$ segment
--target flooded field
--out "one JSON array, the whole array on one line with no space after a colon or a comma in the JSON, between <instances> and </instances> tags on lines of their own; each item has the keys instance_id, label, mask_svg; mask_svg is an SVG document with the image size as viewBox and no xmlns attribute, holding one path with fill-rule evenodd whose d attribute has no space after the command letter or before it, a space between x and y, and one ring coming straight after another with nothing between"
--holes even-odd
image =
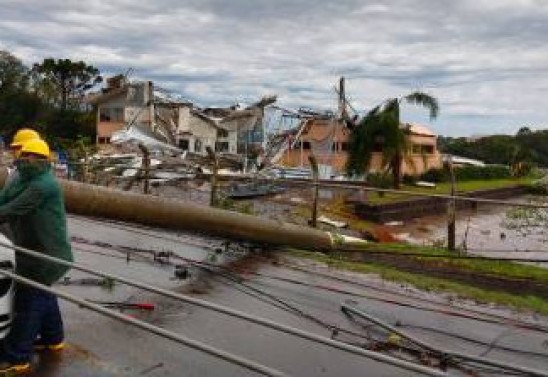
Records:
<instances>
[{"instance_id":1,"label":"flooded field","mask_svg":"<svg viewBox=\"0 0 548 377\"><path fill-rule=\"evenodd\" d=\"M462 210L457 212L456 233L456 243L458 247L465 249L472 253L487 255L510 256L528 258L543 258L548 259L548 236L544 227L538 225L534 221L522 228L514 228L509 225L509 212L514 211L511 207L481 205L475 210ZM420 218L390 227L396 236L403 240L416 244L437 245L446 244L447 236L447 215L439 215ZM533 198L530 197L513 198L513 201L527 202Z\"/></svg>"}]
</instances>

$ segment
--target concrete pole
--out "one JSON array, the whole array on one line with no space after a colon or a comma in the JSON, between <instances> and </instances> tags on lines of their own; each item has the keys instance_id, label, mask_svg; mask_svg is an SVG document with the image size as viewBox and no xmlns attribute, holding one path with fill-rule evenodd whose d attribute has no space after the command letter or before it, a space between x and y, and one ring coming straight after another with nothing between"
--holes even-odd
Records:
<instances>
[{"instance_id":1,"label":"concrete pole","mask_svg":"<svg viewBox=\"0 0 548 377\"><path fill-rule=\"evenodd\" d=\"M334 249L333 239L330 233L310 228L219 209L194 204L177 200L122 191L105 187L58 179L64 193L65 206L69 212L85 216L106 218L143 224L163 228L199 232L239 240L307 249L322 250L328 251ZM7 169L0 169L0 186L3 186L7 175Z\"/></svg>"}]
</instances>

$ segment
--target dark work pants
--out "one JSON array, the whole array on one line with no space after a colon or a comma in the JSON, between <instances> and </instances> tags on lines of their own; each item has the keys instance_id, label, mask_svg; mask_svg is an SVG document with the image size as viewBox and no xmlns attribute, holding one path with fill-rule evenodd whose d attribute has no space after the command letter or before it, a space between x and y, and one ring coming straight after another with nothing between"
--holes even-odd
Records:
<instances>
[{"instance_id":1,"label":"dark work pants","mask_svg":"<svg viewBox=\"0 0 548 377\"><path fill-rule=\"evenodd\" d=\"M3 347L4 358L13 362L25 362L30 361L33 351L33 343L40 337L40 343L49 344L56 344L62 342L64 337L63 330L63 326L58 304L57 297L51 294L32 287L17 284L15 289L14 310L14 317L11 326L11 330L3 341Z\"/></svg>"}]
</instances>

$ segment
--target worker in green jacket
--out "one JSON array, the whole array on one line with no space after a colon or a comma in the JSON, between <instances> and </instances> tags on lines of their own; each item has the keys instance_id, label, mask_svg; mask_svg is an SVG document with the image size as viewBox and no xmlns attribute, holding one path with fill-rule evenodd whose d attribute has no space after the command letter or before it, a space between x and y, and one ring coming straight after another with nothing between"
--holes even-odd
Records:
<instances>
[{"instance_id":1,"label":"worker in green jacket","mask_svg":"<svg viewBox=\"0 0 548 377\"><path fill-rule=\"evenodd\" d=\"M16 245L69 261L73 261L72 252L68 241L65 212L62 191L51 170L49 146L43 140L35 139L25 143L16 162L19 175L14 182L0 192L0 220L9 222L13 235L13 241ZM53 350L62 349L64 337L62 320L56 296L38 289L16 283L14 303L14 315L10 332L2 342L0 350L0 375L6 372L25 373L30 367L30 362L33 350L38 348ZM68 267L16 252L16 273L24 277L45 285L51 285L62 277L67 272Z\"/></svg>"},{"instance_id":2,"label":"worker in green jacket","mask_svg":"<svg viewBox=\"0 0 548 377\"><path fill-rule=\"evenodd\" d=\"M40 135L35 130L28 128L23 128L16 132L10 145L10 151L14 160L15 160L20 156L22 145L31 140L37 139L41 139ZM8 175L5 182L5 187L12 182L17 178L18 174L16 168L9 170Z\"/></svg>"},{"instance_id":3,"label":"worker in green jacket","mask_svg":"<svg viewBox=\"0 0 548 377\"><path fill-rule=\"evenodd\" d=\"M31 140L37 139L41 138L39 134L35 130L28 128L24 128L18 130L15 134L10 145L9 149L11 154L14 161L19 157L23 144ZM17 179L18 175L19 175L15 166L11 165L13 166L8 167L8 173L5 179L4 188L8 186ZM0 232L6 236L11 239L12 237L11 228L10 230L9 224L5 223L0 225Z\"/></svg>"}]
</instances>

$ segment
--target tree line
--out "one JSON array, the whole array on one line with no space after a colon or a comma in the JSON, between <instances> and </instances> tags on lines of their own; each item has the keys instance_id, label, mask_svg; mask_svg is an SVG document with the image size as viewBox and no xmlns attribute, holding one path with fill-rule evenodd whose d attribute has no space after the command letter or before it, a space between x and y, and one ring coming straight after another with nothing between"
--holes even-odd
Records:
<instances>
[{"instance_id":1,"label":"tree line","mask_svg":"<svg viewBox=\"0 0 548 377\"><path fill-rule=\"evenodd\" d=\"M90 106L86 105L83 100L86 93L91 89L102 82L102 77L98 69L82 61L73 61L69 59L61 59L47 58L30 66L25 65L20 59L9 52L0 50L0 135L8 142L17 129L28 127L35 129L43 135L49 142L58 147L64 147L71 146L76 141L83 141L92 142L95 137L95 113Z\"/></svg>"},{"instance_id":2,"label":"tree line","mask_svg":"<svg viewBox=\"0 0 548 377\"><path fill-rule=\"evenodd\" d=\"M498 164L510 166L520 163L525 163L535 165L541 167L548 167L548 130L543 130L533 131L527 127L523 127L514 135L495 135L483 137L476 139L464 138L438 137L438 145L441 152L480 160L490 164Z\"/></svg>"}]
</instances>

